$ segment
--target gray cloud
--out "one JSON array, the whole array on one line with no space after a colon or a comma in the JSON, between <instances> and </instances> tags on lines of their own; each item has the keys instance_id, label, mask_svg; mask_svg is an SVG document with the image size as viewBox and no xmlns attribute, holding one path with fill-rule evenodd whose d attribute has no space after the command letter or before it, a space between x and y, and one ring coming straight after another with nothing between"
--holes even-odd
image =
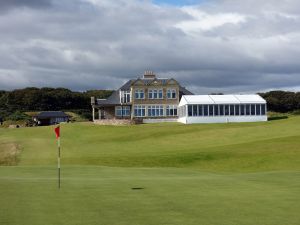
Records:
<instances>
[{"instance_id":1,"label":"gray cloud","mask_svg":"<svg viewBox=\"0 0 300 225\"><path fill-rule=\"evenodd\" d=\"M72 0L54 1L11 1L10 5L0 2L1 6L14 9L0 15L0 89L9 89L30 86L62 86L77 90L108 88L117 88L128 79L138 76L146 69L152 69L163 77L173 77L179 80L182 84L196 93L222 92L227 93L246 93L280 88L297 90L300 85L300 13L300 3L296 0L277 1L273 0L260 1L256 0L234 1L233 0L211 1L198 5L182 7L177 6L155 5L149 1L127 0L110 1L106 0Z\"/></svg>"},{"instance_id":2,"label":"gray cloud","mask_svg":"<svg viewBox=\"0 0 300 225\"><path fill-rule=\"evenodd\" d=\"M42 8L51 6L51 0L0 0L0 11L4 11L12 9L21 7L36 8Z\"/></svg>"}]
</instances>

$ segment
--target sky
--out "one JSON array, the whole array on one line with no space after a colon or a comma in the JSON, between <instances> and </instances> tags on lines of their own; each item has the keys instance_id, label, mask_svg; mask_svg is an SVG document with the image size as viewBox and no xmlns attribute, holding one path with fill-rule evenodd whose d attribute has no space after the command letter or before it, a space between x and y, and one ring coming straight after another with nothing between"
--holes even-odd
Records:
<instances>
[{"instance_id":1,"label":"sky","mask_svg":"<svg viewBox=\"0 0 300 225\"><path fill-rule=\"evenodd\" d=\"M25 0L0 0L0 89L7 90L28 87L63 87L79 91L94 89L116 89L128 80L141 76L145 70L153 70L159 77L176 79L185 87L197 94L222 93L253 93L279 89L283 90L300 91L300 0L294 0L174 0Z\"/></svg>"}]
</instances>

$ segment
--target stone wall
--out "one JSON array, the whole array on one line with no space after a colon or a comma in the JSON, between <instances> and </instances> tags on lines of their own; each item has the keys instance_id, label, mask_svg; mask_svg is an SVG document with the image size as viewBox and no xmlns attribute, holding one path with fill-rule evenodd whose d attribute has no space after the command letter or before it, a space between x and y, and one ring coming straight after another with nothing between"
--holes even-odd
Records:
<instances>
[{"instance_id":1,"label":"stone wall","mask_svg":"<svg viewBox=\"0 0 300 225\"><path fill-rule=\"evenodd\" d=\"M102 120L95 120L94 123L100 125L114 125L118 126L123 125L128 125L141 124L142 122L142 120L138 120L122 119L104 119Z\"/></svg>"}]
</instances>

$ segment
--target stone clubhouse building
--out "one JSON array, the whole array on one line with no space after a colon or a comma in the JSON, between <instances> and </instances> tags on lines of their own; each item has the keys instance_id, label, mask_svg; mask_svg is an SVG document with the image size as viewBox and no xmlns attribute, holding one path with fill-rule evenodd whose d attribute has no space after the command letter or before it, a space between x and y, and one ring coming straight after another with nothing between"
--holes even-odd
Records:
<instances>
[{"instance_id":1,"label":"stone clubhouse building","mask_svg":"<svg viewBox=\"0 0 300 225\"><path fill-rule=\"evenodd\" d=\"M177 108L181 98L184 95L194 95L192 93L183 87L173 78L157 78L153 71L145 71L143 77L130 80L117 90L113 92L109 98L105 99L98 99L92 98L93 116L93 121L102 120L114 120L118 119L139 120L143 120L143 122L172 121L177 121L178 117Z\"/></svg>"},{"instance_id":2,"label":"stone clubhouse building","mask_svg":"<svg viewBox=\"0 0 300 225\"><path fill-rule=\"evenodd\" d=\"M183 87L173 78L157 78L155 74L151 71L145 71L144 75L140 78L130 80L117 90L113 92L109 98L105 99L96 99L92 96L91 101L93 112L93 122L101 124L116 124L166 122L197 123L215 123L238 122L248 122L267 121L267 113L266 102L260 95L195 95Z\"/></svg>"}]
</instances>

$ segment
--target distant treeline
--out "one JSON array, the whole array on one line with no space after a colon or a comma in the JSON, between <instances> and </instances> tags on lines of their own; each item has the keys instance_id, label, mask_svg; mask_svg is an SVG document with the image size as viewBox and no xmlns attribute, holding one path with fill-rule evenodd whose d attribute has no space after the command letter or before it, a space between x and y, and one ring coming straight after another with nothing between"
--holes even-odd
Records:
<instances>
[{"instance_id":1,"label":"distant treeline","mask_svg":"<svg viewBox=\"0 0 300 225\"><path fill-rule=\"evenodd\" d=\"M271 92L262 93L258 93L267 101L268 111L280 112L284 113L289 112L300 110L300 92L277 91L276 91L269 91Z\"/></svg>"},{"instance_id":2,"label":"distant treeline","mask_svg":"<svg viewBox=\"0 0 300 225\"><path fill-rule=\"evenodd\" d=\"M57 110L72 111L81 115L86 118L91 119L91 112L90 97L94 96L97 98L106 98L111 95L112 91L110 90L91 90L84 92L76 92L63 88L26 88L10 91L0 91L0 117L4 118L8 118L13 114L17 112L40 111L51 111ZM291 112L300 109L300 92L275 91L271 91L266 93L259 93L263 98L267 100L269 111L282 112Z\"/></svg>"},{"instance_id":3,"label":"distant treeline","mask_svg":"<svg viewBox=\"0 0 300 225\"><path fill-rule=\"evenodd\" d=\"M84 92L75 92L68 89L62 88L33 88L28 88L15 90L11 91L0 91L0 117L5 118L9 117L13 113L17 112L38 111L47 111L64 110L73 111L82 115L87 118L90 118L91 113L90 97L94 96L98 98L106 98L111 95L112 91L110 90L91 90Z\"/></svg>"}]
</instances>

